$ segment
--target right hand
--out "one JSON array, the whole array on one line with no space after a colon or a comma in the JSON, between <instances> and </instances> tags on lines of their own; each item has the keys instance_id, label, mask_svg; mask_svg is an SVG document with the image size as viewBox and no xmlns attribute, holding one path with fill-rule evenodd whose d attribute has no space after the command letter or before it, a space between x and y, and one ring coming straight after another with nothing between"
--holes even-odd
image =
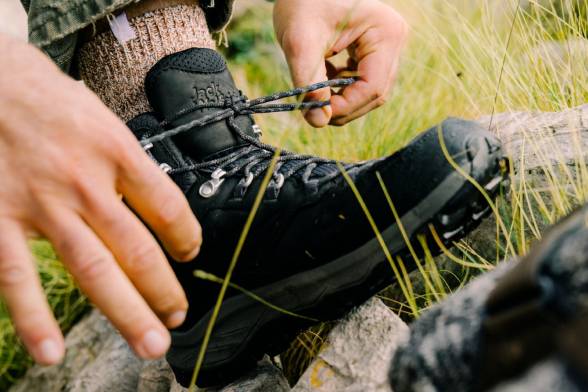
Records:
<instances>
[{"instance_id":1,"label":"right hand","mask_svg":"<svg viewBox=\"0 0 588 392\"><path fill-rule=\"evenodd\" d=\"M66 266L90 300L108 317L142 358L158 358L168 350L170 339L167 329L179 326L184 320L187 308L186 297L158 243L141 220L156 234L171 256L180 261L192 261L201 247L201 229L183 194L144 152L128 128L85 87L64 74L41 52L29 45L0 34L0 234L0 294L6 303L17 332L36 361L41 364L56 364L64 355L63 337L45 299L27 243L28 236L42 234L50 240Z\"/></svg>"}]
</instances>

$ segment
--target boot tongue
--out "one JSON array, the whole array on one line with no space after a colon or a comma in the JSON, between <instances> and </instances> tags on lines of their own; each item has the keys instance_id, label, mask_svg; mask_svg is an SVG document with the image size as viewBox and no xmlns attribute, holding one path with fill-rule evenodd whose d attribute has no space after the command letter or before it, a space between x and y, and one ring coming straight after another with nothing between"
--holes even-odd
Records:
<instances>
[{"instance_id":1,"label":"boot tongue","mask_svg":"<svg viewBox=\"0 0 588 392\"><path fill-rule=\"evenodd\" d=\"M177 118L179 111L187 110L197 105L210 104L223 104L226 100L240 95L221 55L213 50L202 48L193 48L164 57L149 72L146 77L145 86L147 96L150 103L160 120L169 121L168 128L173 128L218 111L218 108L206 108L192 111ZM181 133L172 138L181 151L197 161L202 161L207 157L225 150L244 145L244 141L240 138L229 128L226 119ZM235 118L235 122L240 129L247 134L255 136L252 126L253 122L249 115L240 115Z\"/></svg>"}]
</instances>

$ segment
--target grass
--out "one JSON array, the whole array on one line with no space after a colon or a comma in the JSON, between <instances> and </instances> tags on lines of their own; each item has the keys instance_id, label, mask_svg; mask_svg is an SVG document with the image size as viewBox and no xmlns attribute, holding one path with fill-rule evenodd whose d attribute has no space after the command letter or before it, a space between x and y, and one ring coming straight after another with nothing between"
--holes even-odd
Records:
<instances>
[{"instance_id":1,"label":"grass","mask_svg":"<svg viewBox=\"0 0 588 392\"><path fill-rule=\"evenodd\" d=\"M45 241L31 241L31 249L36 258L38 270L40 274L43 286L47 294L48 301L62 329L67 331L89 307L87 302L75 285L67 272L63 268L51 246ZM5 391L17 379L21 376L33 362L29 357L15 335L14 330L7 313L5 306L1 303L0 308L0 391Z\"/></svg>"},{"instance_id":2,"label":"grass","mask_svg":"<svg viewBox=\"0 0 588 392\"><path fill-rule=\"evenodd\" d=\"M412 27L411 39L404 55L395 89L384 107L345 127L316 130L304 124L297 113L271 116L258 116L256 120L264 130L266 141L291 150L345 160L362 160L383 156L395 151L418 133L450 115L474 119L497 113L515 111L560 111L586 103L588 96L588 45L584 40L588 32L587 3L578 0L529 2L524 8L518 0L493 1L489 0L432 0L428 1L392 0L392 4L408 19ZM562 158L563 153L546 135L529 137L524 147L528 153L536 155L543 163L533 170L543 172L546 180L540 184L533 183L525 169L528 163L519 157L512 157L522 180L513 183L507 195L496 200L496 242L490 245L461 242L440 260L434 261L427 249L417 249L425 256L414 256L420 264L419 272L408 275L404 269L398 284L381 294L387 304L407 320L417 317L425 309L464 284L472 277L513 256L526 253L533 242L540 238L545 228L586 200L588 193L586 170L575 134L571 131L570 142L578 148L578 159L571 166ZM273 37L267 34L270 24L262 22L258 33L246 27L247 35L241 35L241 27L270 20L270 9L261 7L244 16L229 34L229 42L236 40L248 51L230 50L238 83L251 98L290 86L287 66L281 54L275 51ZM329 325L320 325L295 339L289 351L282 355L282 362L291 381L296 379L319 350ZM395 260L402 270L403 260ZM245 36L249 44L243 45Z\"/></svg>"},{"instance_id":3,"label":"grass","mask_svg":"<svg viewBox=\"0 0 588 392\"><path fill-rule=\"evenodd\" d=\"M403 59L395 89L384 107L345 127L316 130L305 125L298 114L259 115L257 119L264 132L264 141L292 150L345 160L363 160L390 154L420 132L450 115L474 119L490 114L508 111L560 111L588 102L588 45L581 44L588 31L588 6L583 0L547 1L525 1L526 7L519 7L519 0L429 0L425 1L393 0L392 4L407 18L412 27L411 38ZM542 172L546 180L539 184L533 182L525 169L528 162L513 156L521 180L513 183L509 193L496 201L496 242L490 245L461 242L446 255L441 263L434 261L425 247L423 256L416 256L421 266L417 274L408 275L401 260L393 260L399 267L403 290L387 290L381 297L404 318L412 319L477 274L514 255L526 253L546 227L588 198L588 175L575 132L570 132L570 139L578 151L578 159L570 165L562 159L563 154L549 139L550 135L525 139L524 149L540 158L543 164L534 170ZM263 4L235 20L228 33L229 47L226 51L237 83L250 97L255 97L291 86L286 64L274 41L271 24L271 5ZM67 330L88 306L48 245L43 242L34 242L32 246L49 300L62 327ZM4 308L0 308L0 390L4 390L31 364L16 338ZM290 381L295 380L320 349L330 325L321 324L300 335L281 358Z\"/></svg>"}]
</instances>

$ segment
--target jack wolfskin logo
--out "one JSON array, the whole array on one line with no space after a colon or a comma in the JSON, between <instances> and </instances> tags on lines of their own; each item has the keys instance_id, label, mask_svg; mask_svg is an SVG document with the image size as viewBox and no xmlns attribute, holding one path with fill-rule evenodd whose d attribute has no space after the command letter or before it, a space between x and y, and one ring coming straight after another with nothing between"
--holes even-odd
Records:
<instances>
[{"instance_id":1,"label":"jack wolfskin logo","mask_svg":"<svg viewBox=\"0 0 588 392\"><path fill-rule=\"evenodd\" d=\"M207 87L201 88L194 85L195 95L194 99L198 105L207 104L222 104L225 100L227 98L237 94L233 91L227 90L222 88L218 82L211 82Z\"/></svg>"}]
</instances>

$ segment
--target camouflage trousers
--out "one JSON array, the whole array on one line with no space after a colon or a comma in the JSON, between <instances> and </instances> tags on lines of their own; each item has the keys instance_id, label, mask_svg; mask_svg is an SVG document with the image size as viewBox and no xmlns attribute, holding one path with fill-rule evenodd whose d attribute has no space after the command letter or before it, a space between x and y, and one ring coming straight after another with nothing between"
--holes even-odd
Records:
<instances>
[{"instance_id":1,"label":"camouflage trousers","mask_svg":"<svg viewBox=\"0 0 588 392\"><path fill-rule=\"evenodd\" d=\"M79 32L86 27L127 6L140 0L21 0L28 14L29 42L42 49L62 70L69 73L78 42ZM200 0L200 4L204 11L210 31L214 32L222 30L230 19L234 0Z\"/></svg>"},{"instance_id":2,"label":"camouflage trousers","mask_svg":"<svg viewBox=\"0 0 588 392\"><path fill-rule=\"evenodd\" d=\"M394 392L431 391L468 392L481 391L504 392L530 391L537 392L578 392L588 390L588 266L588 205L586 205L552 228L527 256L518 262L503 263L494 270L483 275L422 315L411 327L409 336L396 351L391 365L390 378Z\"/></svg>"}]
</instances>

